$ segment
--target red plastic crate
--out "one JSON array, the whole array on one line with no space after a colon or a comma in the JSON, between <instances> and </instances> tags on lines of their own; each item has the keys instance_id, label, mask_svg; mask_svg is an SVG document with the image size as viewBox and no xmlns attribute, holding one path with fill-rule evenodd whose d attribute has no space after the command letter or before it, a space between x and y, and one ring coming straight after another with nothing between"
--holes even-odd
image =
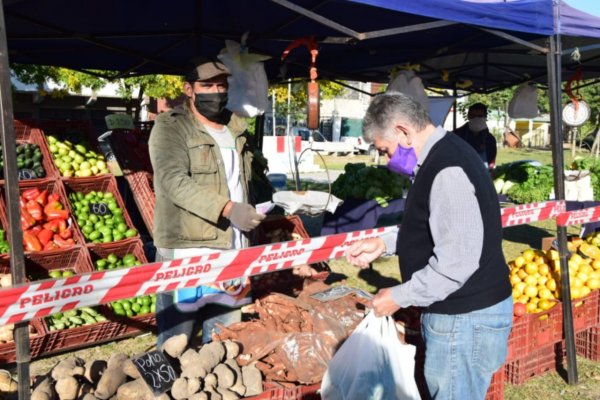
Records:
<instances>
[{"instance_id":1,"label":"red plastic crate","mask_svg":"<svg viewBox=\"0 0 600 400\"><path fill-rule=\"evenodd\" d=\"M309 386L296 386L292 388L273 388L265 390L264 392L258 395L243 398L247 400L320 400L321 398L318 392L320 389L321 384L317 383Z\"/></svg>"},{"instance_id":2,"label":"red plastic crate","mask_svg":"<svg viewBox=\"0 0 600 400\"><path fill-rule=\"evenodd\" d=\"M528 315L524 315L519 317L514 317L510 334L508 340L508 347L507 362L529 353L531 346L530 347L529 329L530 325Z\"/></svg>"},{"instance_id":3,"label":"red plastic crate","mask_svg":"<svg viewBox=\"0 0 600 400\"><path fill-rule=\"evenodd\" d=\"M131 239L122 240L117 242L102 244L88 244L87 248L90 254L93 269L95 270L95 260L106 258L111 253L121 258L127 254L134 254L139 261L143 264L147 264L148 261L144 252L143 244L139 238L129 238Z\"/></svg>"},{"instance_id":4,"label":"red plastic crate","mask_svg":"<svg viewBox=\"0 0 600 400\"><path fill-rule=\"evenodd\" d=\"M153 235L154 218L155 196L153 182L153 176L151 173L144 171L132 172L134 173L125 174L125 178L129 185L138 209L150 235Z\"/></svg>"},{"instance_id":5,"label":"red plastic crate","mask_svg":"<svg viewBox=\"0 0 600 400\"><path fill-rule=\"evenodd\" d=\"M528 351L524 351L523 355L533 352L537 350L559 342L563 339L562 316L562 303L558 302L555 306L548 310L533 314L528 314L522 317L527 318L528 324L529 347ZM515 355L519 358L519 354Z\"/></svg>"},{"instance_id":6,"label":"red plastic crate","mask_svg":"<svg viewBox=\"0 0 600 400\"><path fill-rule=\"evenodd\" d=\"M41 356L44 352L46 348L47 337L45 334L41 320L36 318L30 321L31 330L30 331L29 341L30 355L31 359L35 359ZM0 344L0 364L8 364L16 362L16 356L15 341Z\"/></svg>"},{"instance_id":7,"label":"red plastic crate","mask_svg":"<svg viewBox=\"0 0 600 400\"><path fill-rule=\"evenodd\" d=\"M110 174L99 175L99 176L83 178L71 178L62 180L67 195L73 192L81 192L85 194L91 191L111 192L116 200L117 204L122 211L125 222L129 228L136 229L129 215L122 199L114 176ZM66 201L71 212L73 213L73 208L69 201ZM140 238L139 233L133 238ZM121 242L132 238L127 238L120 241ZM101 246L104 244L98 244Z\"/></svg>"},{"instance_id":8,"label":"red plastic crate","mask_svg":"<svg viewBox=\"0 0 600 400\"><path fill-rule=\"evenodd\" d=\"M600 326L596 326L579 333L577 333L575 338L577 354L591 360L596 361L600 361Z\"/></svg>"},{"instance_id":9,"label":"red plastic crate","mask_svg":"<svg viewBox=\"0 0 600 400\"><path fill-rule=\"evenodd\" d=\"M31 280L48 279L48 272L54 270L71 270L78 274L85 273L93 271L89 254L85 248L81 246L76 246L66 249L61 249L42 252L34 252L25 254L25 264L27 277Z\"/></svg>"},{"instance_id":10,"label":"red plastic crate","mask_svg":"<svg viewBox=\"0 0 600 400\"><path fill-rule=\"evenodd\" d=\"M574 331L579 332L596 326L600 322L598 321L599 315L599 290L594 290L586 297L579 299L572 299L572 310Z\"/></svg>"},{"instance_id":11,"label":"red plastic crate","mask_svg":"<svg viewBox=\"0 0 600 400\"><path fill-rule=\"evenodd\" d=\"M59 200L66 210L69 206L68 201L61 181L53 179L45 179L41 180L28 180L19 182L19 191L20 193L27 189L38 188L40 191L47 190L49 194L54 193L59 195ZM7 213L6 194L6 185L1 183L0 198L0 220L5 230L9 229ZM85 243L84 239L75 222L71 226L73 230L73 239L77 244L81 244ZM42 251L39 253L48 253L48 251Z\"/></svg>"},{"instance_id":12,"label":"red plastic crate","mask_svg":"<svg viewBox=\"0 0 600 400\"><path fill-rule=\"evenodd\" d=\"M506 363L504 369L506 382L516 385L522 384L532 378L557 369L557 365L562 364L564 356L564 347L561 341L538 349L525 356L516 359L510 362Z\"/></svg>"},{"instance_id":13,"label":"red plastic crate","mask_svg":"<svg viewBox=\"0 0 600 400\"><path fill-rule=\"evenodd\" d=\"M501 367L492 377L488 391L486 395L485 400L504 400L504 367Z\"/></svg>"},{"instance_id":14,"label":"red plastic crate","mask_svg":"<svg viewBox=\"0 0 600 400\"><path fill-rule=\"evenodd\" d=\"M136 128L132 130L122 130L124 129L113 130L112 134L108 137L109 144L121 168L125 174L141 171L153 172L149 152L148 144L150 133L150 129L142 130Z\"/></svg>"},{"instance_id":15,"label":"red plastic crate","mask_svg":"<svg viewBox=\"0 0 600 400\"><path fill-rule=\"evenodd\" d=\"M74 143L85 142L90 143L90 150L99 151L97 139L90 120L24 120L23 122L37 127L41 130L44 136L51 135L56 136L58 139L63 140L67 139Z\"/></svg>"}]
</instances>

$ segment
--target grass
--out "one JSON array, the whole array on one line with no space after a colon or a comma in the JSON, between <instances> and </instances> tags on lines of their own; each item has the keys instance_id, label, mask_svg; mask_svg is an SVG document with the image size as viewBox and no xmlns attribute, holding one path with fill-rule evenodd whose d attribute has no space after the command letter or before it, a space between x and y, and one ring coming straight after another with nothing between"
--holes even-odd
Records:
<instances>
[{"instance_id":1,"label":"grass","mask_svg":"<svg viewBox=\"0 0 600 400\"><path fill-rule=\"evenodd\" d=\"M578 357L579 385L569 387L563 373L554 372L533 379L521 386L506 385L505 398L511 400L543 399L547 400L562 399L600 399L600 364ZM329 262L332 272L329 282L335 285L344 284L375 293L378 289L399 284L400 278L397 257L389 257L375 261L373 269L360 270L340 259ZM116 351L132 354L148 351L155 346L156 338L152 333L137 337L100 345L38 360L31 363L31 375L35 376L46 372L61 359L74 355L87 359L106 359ZM503 250L507 260L513 259L522 251L530 247L540 248L542 238L557 235L553 220L549 220L527 225L505 228L503 239ZM526 159L534 159L546 164L551 164L551 152L547 150L531 149L499 149L497 164ZM323 156L329 169L342 169L347 162L372 162L368 156L355 156L349 157ZM571 227L567 233L578 234L578 228ZM565 153L565 159L570 162L570 151ZM315 157L315 161L320 161L320 157ZM381 163L386 162L385 157Z\"/></svg>"}]
</instances>

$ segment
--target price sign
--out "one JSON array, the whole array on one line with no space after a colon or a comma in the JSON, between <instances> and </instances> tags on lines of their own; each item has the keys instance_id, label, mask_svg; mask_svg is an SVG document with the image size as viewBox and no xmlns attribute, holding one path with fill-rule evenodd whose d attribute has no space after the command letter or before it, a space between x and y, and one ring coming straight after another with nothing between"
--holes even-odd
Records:
<instances>
[{"instance_id":1,"label":"price sign","mask_svg":"<svg viewBox=\"0 0 600 400\"><path fill-rule=\"evenodd\" d=\"M92 214L99 215L99 216L112 215L112 213L108 207L107 204L103 203L89 203L89 209Z\"/></svg>"},{"instance_id":2,"label":"price sign","mask_svg":"<svg viewBox=\"0 0 600 400\"><path fill-rule=\"evenodd\" d=\"M174 382L177 378L177 374L161 351L153 351L132 359L133 362L140 374L155 396L158 396L171 389Z\"/></svg>"},{"instance_id":3,"label":"price sign","mask_svg":"<svg viewBox=\"0 0 600 400\"><path fill-rule=\"evenodd\" d=\"M120 129L124 129L133 130L134 128L133 118L126 114L110 114L105 117L105 121L107 126L110 130Z\"/></svg>"},{"instance_id":4,"label":"price sign","mask_svg":"<svg viewBox=\"0 0 600 400\"><path fill-rule=\"evenodd\" d=\"M28 169L19 169L18 172L18 179L21 180L35 179L38 178L36 173L32 170Z\"/></svg>"}]
</instances>

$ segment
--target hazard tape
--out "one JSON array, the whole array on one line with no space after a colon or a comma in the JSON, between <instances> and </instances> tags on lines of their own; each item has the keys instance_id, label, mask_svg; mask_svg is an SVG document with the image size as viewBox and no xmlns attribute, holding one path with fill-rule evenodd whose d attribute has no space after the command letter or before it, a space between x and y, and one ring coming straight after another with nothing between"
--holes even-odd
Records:
<instances>
[{"instance_id":1,"label":"hazard tape","mask_svg":"<svg viewBox=\"0 0 600 400\"><path fill-rule=\"evenodd\" d=\"M558 201L551 201L534 203L501 209L502 226L505 227L527 224L548 219L553 218L566 211L566 205L565 201L560 200Z\"/></svg>"},{"instance_id":2,"label":"hazard tape","mask_svg":"<svg viewBox=\"0 0 600 400\"><path fill-rule=\"evenodd\" d=\"M557 216L557 225L562 226L579 225L587 223L600 221L600 207L592 207L568 212L564 212Z\"/></svg>"},{"instance_id":3,"label":"hazard tape","mask_svg":"<svg viewBox=\"0 0 600 400\"><path fill-rule=\"evenodd\" d=\"M87 273L66 278L28 283L0 290L0 325L15 323L87 306L103 304L122 299L189 287L193 287L290 268L297 265L310 264L343 257L349 245L359 240L380 236L385 233L393 231L397 227L387 227L299 240L234 250L230 250L189 258L153 263L131 268Z\"/></svg>"}]
</instances>

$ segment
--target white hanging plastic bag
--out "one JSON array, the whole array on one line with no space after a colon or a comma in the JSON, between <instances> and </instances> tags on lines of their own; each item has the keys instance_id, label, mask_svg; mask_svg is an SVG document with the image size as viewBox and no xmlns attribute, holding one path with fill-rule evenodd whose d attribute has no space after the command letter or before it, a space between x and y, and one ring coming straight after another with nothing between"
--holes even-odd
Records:
<instances>
[{"instance_id":1,"label":"white hanging plastic bag","mask_svg":"<svg viewBox=\"0 0 600 400\"><path fill-rule=\"evenodd\" d=\"M371 311L338 350L329 364L321 385L321 396L323 400L382 400L386 399L405 400L421 399L414 377L415 365L414 359L416 350L414 346L403 343L399 340L395 323L391 317L378 318Z\"/></svg>"},{"instance_id":2,"label":"white hanging plastic bag","mask_svg":"<svg viewBox=\"0 0 600 400\"><path fill-rule=\"evenodd\" d=\"M538 116L537 93L537 88L533 85L525 83L518 87L508 105L508 113L511 118L519 118L532 119Z\"/></svg>"},{"instance_id":3,"label":"white hanging plastic bag","mask_svg":"<svg viewBox=\"0 0 600 400\"><path fill-rule=\"evenodd\" d=\"M429 100L425 91L425 89L421 79L412 71L400 71L397 76L392 79L387 87L386 92L397 91L395 92L400 92L411 97L422 105L425 109L429 110Z\"/></svg>"},{"instance_id":4,"label":"white hanging plastic bag","mask_svg":"<svg viewBox=\"0 0 600 400\"><path fill-rule=\"evenodd\" d=\"M232 72L228 79L229 87L227 108L236 114L245 117L251 118L264 113L268 106L268 81L262 60L263 61L271 57L255 54L251 54L244 51L239 43L230 40L226 40L226 49L222 50L218 57L227 67Z\"/></svg>"}]
</instances>

